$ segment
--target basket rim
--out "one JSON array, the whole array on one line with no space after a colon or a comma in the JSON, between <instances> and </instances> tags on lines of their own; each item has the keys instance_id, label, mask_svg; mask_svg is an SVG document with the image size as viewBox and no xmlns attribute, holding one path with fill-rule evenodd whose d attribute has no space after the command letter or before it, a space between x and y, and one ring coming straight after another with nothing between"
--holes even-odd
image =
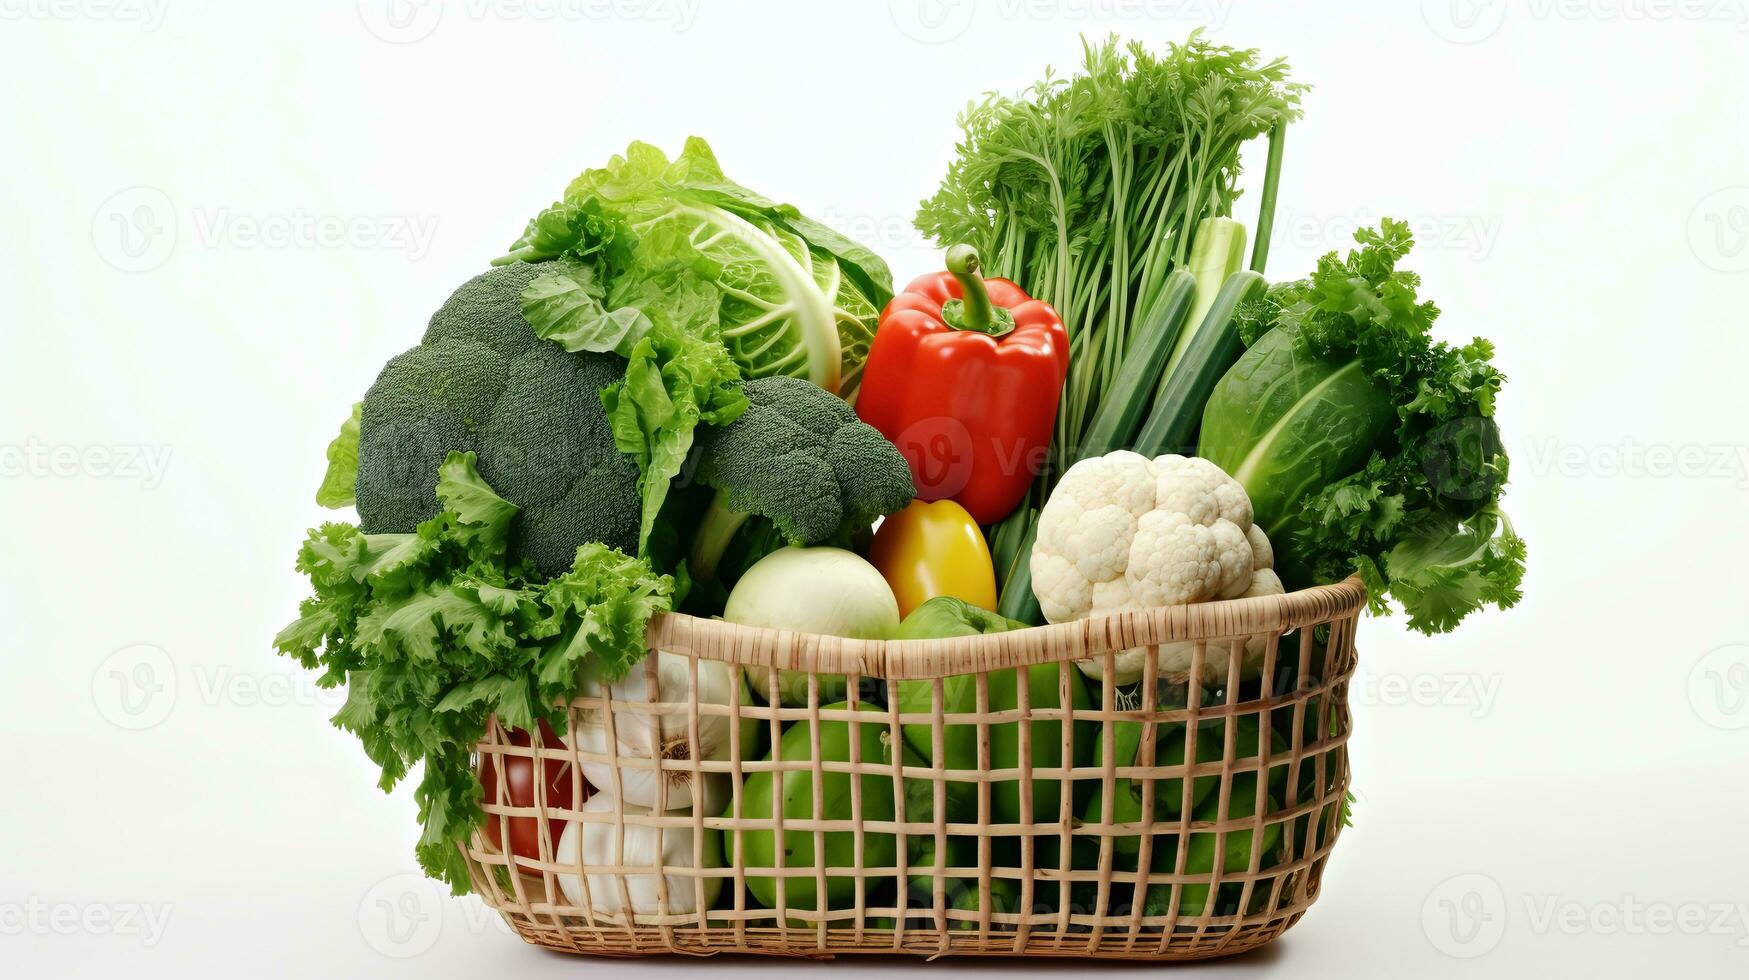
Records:
<instances>
[{"instance_id":1,"label":"basket rim","mask_svg":"<svg viewBox=\"0 0 1749 980\"><path fill-rule=\"evenodd\" d=\"M1079 660L1131 648L1282 633L1351 617L1363 610L1368 590L1357 575L1340 582L1310 587L1290 593L1130 611L1076 621L993 634L925 640L865 640L743 625L678 613L662 613L652 618L645 639L650 649L743 666L893 680L920 680Z\"/></svg>"}]
</instances>

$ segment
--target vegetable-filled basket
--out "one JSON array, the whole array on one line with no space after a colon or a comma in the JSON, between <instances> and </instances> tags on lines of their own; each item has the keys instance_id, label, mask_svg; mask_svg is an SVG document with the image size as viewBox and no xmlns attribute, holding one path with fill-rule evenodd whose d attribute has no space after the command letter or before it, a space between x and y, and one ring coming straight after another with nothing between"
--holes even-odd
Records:
<instances>
[{"instance_id":1,"label":"vegetable-filled basket","mask_svg":"<svg viewBox=\"0 0 1749 980\"><path fill-rule=\"evenodd\" d=\"M1268 943L1297 921L1319 894L1322 870L1346 817L1350 717L1345 694L1355 666L1354 631L1367 591L1356 579L1298 592L1151 610L1006 633L919 641L869 641L760 629L676 614L657 617L647 633L652 654L629 677L643 698L615 697L626 681L570 703L567 731L514 738L495 722L476 751L486 789L486 826L464 850L474 890L528 942L561 951L616 956L734 952L820 957L843 953L1035 955L1178 961L1233 954ZM506 775L521 770L581 772L587 779L533 780L533 806L507 806ZM516 838L519 821L534 839L514 857L493 842Z\"/></svg>"}]
</instances>

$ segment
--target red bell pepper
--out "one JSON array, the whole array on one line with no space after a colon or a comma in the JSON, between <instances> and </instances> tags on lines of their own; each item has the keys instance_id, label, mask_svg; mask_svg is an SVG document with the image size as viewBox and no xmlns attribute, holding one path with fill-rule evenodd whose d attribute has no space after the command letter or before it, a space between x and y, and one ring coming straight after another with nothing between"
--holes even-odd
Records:
<instances>
[{"instance_id":1,"label":"red bell pepper","mask_svg":"<svg viewBox=\"0 0 1749 980\"><path fill-rule=\"evenodd\" d=\"M1045 461L1069 360L1069 342L1060 316L1044 302L1030 298L1010 280L980 278L977 252L969 245L957 245L947 251L947 271L919 277L890 301L882 316L866 362L856 408L860 417L894 442L910 464L920 500L955 499L981 524L996 523L1015 509Z\"/></svg>"}]
</instances>

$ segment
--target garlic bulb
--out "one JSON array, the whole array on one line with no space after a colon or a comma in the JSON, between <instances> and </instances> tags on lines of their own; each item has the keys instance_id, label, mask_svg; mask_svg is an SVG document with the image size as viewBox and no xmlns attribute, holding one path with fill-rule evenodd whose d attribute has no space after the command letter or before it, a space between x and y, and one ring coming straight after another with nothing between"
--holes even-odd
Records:
<instances>
[{"instance_id":1,"label":"garlic bulb","mask_svg":"<svg viewBox=\"0 0 1749 980\"><path fill-rule=\"evenodd\" d=\"M683 769L660 770L639 766L634 760L685 760L691 758L689 688L693 663L685 656L657 651L610 688L597 680L585 680L579 694L585 698L610 697L615 706L612 717L614 736L610 744L607 713L598 705L583 709L571 737L582 752L618 756L618 792L628 805L676 810L699 806L704 812L715 815L729 798L727 773L699 773L696 787L693 773ZM697 705L751 704L751 695L726 663L700 659L697 663ZM730 757L731 718L699 711L698 746L700 760L722 761ZM608 796L615 792L614 764L604 759L583 759L580 767L589 784ZM760 758L756 741L761 727L756 718L741 719L741 757ZM627 711L629 701L644 707Z\"/></svg>"},{"instance_id":2,"label":"garlic bulb","mask_svg":"<svg viewBox=\"0 0 1749 980\"><path fill-rule=\"evenodd\" d=\"M693 913L699 909L698 879L683 875L625 871L623 891L619 875L589 869L615 867L666 867L715 868L721 865L719 832L707 831L702 835L703 851L694 854L694 829L684 826L660 828L630 824L569 822L555 850L555 863L577 868L581 848L582 879L577 873L557 873L558 885L570 904L581 907L585 901L582 877L587 879L589 907L598 915L617 915L627 911L640 915ZM605 795L596 795L584 804L581 813L614 814L616 801ZM714 902L722 886L722 878L704 878L702 898L705 908ZM622 811L627 817L650 815L649 808L625 804ZM667 899L665 906L659 901L659 877L665 880Z\"/></svg>"}]
</instances>

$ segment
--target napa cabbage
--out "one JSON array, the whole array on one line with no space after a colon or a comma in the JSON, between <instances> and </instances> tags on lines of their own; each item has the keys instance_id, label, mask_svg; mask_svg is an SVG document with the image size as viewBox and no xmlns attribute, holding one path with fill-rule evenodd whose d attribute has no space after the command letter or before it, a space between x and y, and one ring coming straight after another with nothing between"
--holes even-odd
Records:
<instances>
[{"instance_id":1,"label":"napa cabbage","mask_svg":"<svg viewBox=\"0 0 1749 980\"><path fill-rule=\"evenodd\" d=\"M892 294L891 274L878 255L786 206L728 180L705 141L693 137L673 161L655 147L637 141L602 168L587 170L571 182L562 199L536 216L500 263L568 258L561 281L531 284L532 299L562 295L585 304L586 314L573 317L593 331L620 329L610 318L631 306L649 317L723 342L746 377L794 376L846 395L853 390L883 307ZM577 288L579 265L590 268L599 295Z\"/></svg>"}]
</instances>

